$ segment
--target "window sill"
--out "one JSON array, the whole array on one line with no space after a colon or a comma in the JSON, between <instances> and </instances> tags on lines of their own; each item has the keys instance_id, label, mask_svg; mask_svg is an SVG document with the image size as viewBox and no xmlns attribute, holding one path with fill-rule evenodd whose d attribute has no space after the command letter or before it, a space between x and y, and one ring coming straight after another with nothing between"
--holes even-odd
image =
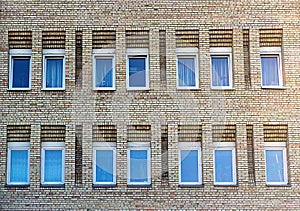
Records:
<instances>
[{"instance_id":1,"label":"window sill","mask_svg":"<svg viewBox=\"0 0 300 211\"><path fill-rule=\"evenodd\" d=\"M214 187L239 187L239 185L237 184L214 184Z\"/></svg>"},{"instance_id":2,"label":"window sill","mask_svg":"<svg viewBox=\"0 0 300 211\"><path fill-rule=\"evenodd\" d=\"M22 185L23 184L16 185L18 184L6 184L5 187L8 188L29 188L30 186L30 184L26 184Z\"/></svg>"},{"instance_id":3,"label":"window sill","mask_svg":"<svg viewBox=\"0 0 300 211\"><path fill-rule=\"evenodd\" d=\"M116 89L114 88L93 88L93 91L116 91Z\"/></svg>"},{"instance_id":4,"label":"window sill","mask_svg":"<svg viewBox=\"0 0 300 211\"><path fill-rule=\"evenodd\" d=\"M95 188L114 188L118 186L115 184L93 184L92 187Z\"/></svg>"},{"instance_id":5,"label":"window sill","mask_svg":"<svg viewBox=\"0 0 300 211\"><path fill-rule=\"evenodd\" d=\"M149 88L131 88L127 87L127 91L148 91L151 89Z\"/></svg>"},{"instance_id":6,"label":"window sill","mask_svg":"<svg viewBox=\"0 0 300 211\"><path fill-rule=\"evenodd\" d=\"M65 91L65 88L43 88L40 90L45 91Z\"/></svg>"},{"instance_id":7,"label":"window sill","mask_svg":"<svg viewBox=\"0 0 300 211\"><path fill-rule=\"evenodd\" d=\"M201 88L195 87L184 87L186 88L177 87L177 90L180 91L189 91L189 90L193 91L196 90L194 91L201 90Z\"/></svg>"},{"instance_id":8,"label":"window sill","mask_svg":"<svg viewBox=\"0 0 300 211\"><path fill-rule=\"evenodd\" d=\"M286 89L286 87L280 86L263 86L260 88L265 89L271 89L284 90Z\"/></svg>"},{"instance_id":9,"label":"window sill","mask_svg":"<svg viewBox=\"0 0 300 211\"><path fill-rule=\"evenodd\" d=\"M31 91L31 88L10 88L8 89L6 90L8 91Z\"/></svg>"},{"instance_id":10,"label":"window sill","mask_svg":"<svg viewBox=\"0 0 300 211\"><path fill-rule=\"evenodd\" d=\"M183 188L204 188L204 185L202 184L193 184L195 185L191 184L179 184L178 187Z\"/></svg>"},{"instance_id":11,"label":"window sill","mask_svg":"<svg viewBox=\"0 0 300 211\"><path fill-rule=\"evenodd\" d=\"M129 184L126 186L129 188L152 188L152 184L144 184L146 185L140 184L141 185L137 184L131 184L133 185Z\"/></svg>"},{"instance_id":12,"label":"window sill","mask_svg":"<svg viewBox=\"0 0 300 211\"><path fill-rule=\"evenodd\" d=\"M266 184L266 187L291 187L291 184Z\"/></svg>"},{"instance_id":13,"label":"window sill","mask_svg":"<svg viewBox=\"0 0 300 211\"><path fill-rule=\"evenodd\" d=\"M230 91L234 91L236 89L232 87L211 87L211 90L222 91L226 91L226 90Z\"/></svg>"},{"instance_id":14,"label":"window sill","mask_svg":"<svg viewBox=\"0 0 300 211\"><path fill-rule=\"evenodd\" d=\"M65 184L41 184L40 187L43 188L65 188Z\"/></svg>"}]
</instances>

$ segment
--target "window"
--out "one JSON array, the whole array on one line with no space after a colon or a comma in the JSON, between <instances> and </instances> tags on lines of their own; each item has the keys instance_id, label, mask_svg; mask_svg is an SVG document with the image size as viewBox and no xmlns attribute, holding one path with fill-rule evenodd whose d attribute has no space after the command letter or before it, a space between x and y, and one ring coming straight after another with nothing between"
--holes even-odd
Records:
<instances>
[{"instance_id":1,"label":"window","mask_svg":"<svg viewBox=\"0 0 300 211\"><path fill-rule=\"evenodd\" d=\"M61 49L46 49L48 50L43 50L43 89L54 90L64 90L65 88L65 51Z\"/></svg>"},{"instance_id":2,"label":"window","mask_svg":"<svg viewBox=\"0 0 300 211\"><path fill-rule=\"evenodd\" d=\"M94 142L93 145L93 184L98 185L115 185L116 183L116 143L112 142Z\"/></svg>"},{"instance_id":3,"label":"window","mask_svg":"<svg viewBox=\"0 0 300 211\"><path fill-rule=\"evenodd\" d=\"M115 90L115 50L113 49L94 49L93 52L93 89L96 90Z\"/></svg>"},{"instance_id":4,"label":"window","mask_svg":"<svg viewBox=\"0 0 300 211\"><path fill-rule=\"evenodd\" d=\"M232 84L232 50L229 46L229 48L225 47L217 47L215 48L210 48L211 62L211 80L212 88L217 89L231 89L233 85Z\"/></svg>"},{"instance_id":5,"label":"window","mask_svg":"<svg viewBox=\"0 0 300 211\"><path fill-rule=\"evenodd\" d=\"M28 142L8 142L7 173L7 184L10 185L25 185L29 184L29 153L30 143Z\"/></svg>"},{"instance_id":6,"label":"window","mask_svg":"<svg viewBox=\"0 0 300 211\"><path fill-rule=\"evenodd\" d=\"M151 183L151 174L150 147L150 143L146 142L129 142L128 145L127 155L128 167L127 172L128 170L128 176L127 181L128 185L150 185Z\"/></svg>"},{"instance_id":7,"label":"window","mask_svg":"<svg viewBox=\"0 0 300 211\"><path fill-rule=\"evenodd\" d=\"M180 89L190 89L197 88L199 87L198 72L198 48L178 48L176 49L177 59L176 63L177 65L177 88Z\"/></svg>"},{"instance_id":8,"label":"window","mask_svg":"<svg viewBox=\"0 0 300 211\"><path fill-rule=\"evenodd\" d=\"M139 49L127 49L127 64L126 69L127 89L130 90L148 90L149 88L149 68L148 49L146 48L141 48Z\"/></svg>"},{"instance_id":9,"label":"window","mask_svg":"<svg viewBox=\"0 0 300 211\"><path fill-rule=\"evenodd\" d=\"M269 185L285 185L288 183L287 168L286 146L286 142L265 142L265 154L266 174L266 183Z\"/></svg>"},{"instance_id":10,"label":"window","mask_svg":"<svg viewBox=\"0 0 300 211\"><path fill-rule=\"evenodd\" d=\"M281 87L283 86L282 81L281 59L281 48L279 47L261 47L260 54L261 52L261 73L262 87L265 88L272 88Z\"/></svg>"},{"instance_id":11,"label":"window","mask_svg":"<svg viewBox=\"0 0 300 211\"><path fill-rule=\"evenodd\" d=\"M32 52L31 49L12 49L11 48L10 53L9 80L9 89L14 90L30 90L31 88L31 56Z\"/></svg>"},{"instance_id":12,"label":"window","mask_svg":"<svg viewBox=\"0 0 300 211\"><path fill-rule=\"evenodd\" d=\"M235 143L233 142L215 142L213 143L214 153L214 184L217 185L235 185L236 183L236 162L235 147Z\"/></svg>"},{"instance_id":13,"label":"window","mask_svg":"<svg viewBox=\"0 0 300 211\"><path fill-rule=\"evenodd\" d=\"M201 143L199 142L180 142L179 145L179 184L184 185L195 185L200 184L202 183L201 170Z\"/></svg>"},{"instance_id":14,"label":"window","mask_svg":"<svg viewBox=\"0 0 300 211\"><path fill-rule=\"evenodd\" d=\"M42 157L41 166L41 172L42 170L41 177L41 183L47 185L57 185L64 184L64 180L65 158L65 143L63 142L43 142L42 145L42 152L41 159Z\"/></svg>"}]
</instances>

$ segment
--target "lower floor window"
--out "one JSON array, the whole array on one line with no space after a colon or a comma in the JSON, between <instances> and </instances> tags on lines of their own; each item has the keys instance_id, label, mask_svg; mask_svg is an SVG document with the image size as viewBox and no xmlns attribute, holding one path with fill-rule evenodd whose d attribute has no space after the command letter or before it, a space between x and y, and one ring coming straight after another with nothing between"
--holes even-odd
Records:
<instances>
[{"instance_id":1,"label":"lower floor window","mask_svg":"<svg viewBox=\"0 0 300 211\"><path fill-rule=\"evenodd\" d=\"M109 143L111 142L94 142L93 145L93 184L100 185L109 185L116 184L116 144L115 142Z\"/></svg>"},{"instance_id":2,"label":"lower floor window","mask_svg":"<svg viewBox=\"0 0 300 211\"><path fill-rule=\"evenodd\" d=\"M200 142L180 142L179 145L179 183L183 185L186 185L201 184L201 146Z\"/></svg>"},{"instance_id":3,"label":"lower floor window","mask_svg":"<svg viewBox=\"0 0 300 211\"><path fill-rule=\"evenodd\" d=\"M214 144L213 142L214 152L214 181L215 185L235 185L236 183L236 174L235 143L233 142L215 142Z\"/></svg>"},{"instance_id":4,"label":"lower floor window","mask_svg":"<svg viewBox=\"0 0 300 211\"><path fill-rule=\"evenodd\" d=\"M8 142L8 149L7 170L7 184L12 185L24 185L29 184L29 151L30 143L28 142Z\"/></svg>"},{"instance_id":5,"label":"lower floor window","mask_svg":"<svg viewBox=\"0 0 300 211\"><path fill-rule=\"evenodd\" d=\"M150 143L146 142L132 142L128 143L128 154L127 152L128 160L128 176L127 183L130 185L147 185L151 184L151 171L150 164L151 166L150 155Z\"/></svg>"},{"instance_id":6,"label":"lower floor window","mask_svg":"<svg viewBox=\"0 0 300 211\"><path fill-rule=\"evenodd\" d=\"M43 142L42 145L42 162L41 160L42 166L41 165L42 172L42 184L64 184L64 180L65 158L65 143L63 142Z\"/></svg>"},{"instance_id":7,"label":"lower floor window","mask_svg":"<svg viewBox=\"0 0 300 211\"><path fill-rule=\"evenodd\" d=\"M286 185L288 181L287 180L287 168L286 147L286 143L284 142L265 142L265 153L266 173L266 183L270 185Z\"/></svg>"}]
</instances>

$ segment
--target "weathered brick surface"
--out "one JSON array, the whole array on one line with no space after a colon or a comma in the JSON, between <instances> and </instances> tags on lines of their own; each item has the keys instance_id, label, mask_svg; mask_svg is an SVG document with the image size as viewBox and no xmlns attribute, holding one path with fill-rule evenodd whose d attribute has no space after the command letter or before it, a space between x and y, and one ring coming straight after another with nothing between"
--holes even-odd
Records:
<instances>
[{"instance_id":1,"label":"weathered brick surface","mask_svg":"<svg viewBox=\"0 0 300 211\"><path fill-rule=\"evenodd\" d=\"M300 2L296 0L279 1L261 0L215 1L143 0L69 1L1 0L0 59L0 210L95 209L261 209L296 210L300 208L300 128L299 124L300 90L299 74L300 70ZM92 188L92 125L111 124L116 125L117 133L117 188ZM40 187L41 125L66 125L66 163L64 188L50 188ZM152 186L148 188L129 188L126 183L127 175L127 125L151 125ZM202 125L202 139L203 187L186 188L178 186L178 125ZM288 163L289 185L282 187L270 187L265 185L265 173L263 124L288 124ZM233 187L226 186L214 187L213 178L212 125L236 125L237 180L239 185ZM31 125L30 158L30 187L6 187L7 125L23 125ZM92 91L92 34L92 30L116 30L116 91ZM42 31L66 31L66 91L42 91ZM150 91L126 91L126 30L149 30L150 80ZM32 89L28 91L8 91L8 31L32 31ZM209 29L233 29L233 76L234 90L212 90L210 84ZM184 29L199 30L199 82L201 90L176 90L176 42L175 31ZM261 89L259 29L283 29L282 55L284 82L284 89ZM169 185L161 186L161 125L168 125L168 147ZM83 125L82 144L82 184L75 184L75 125ZM255 184L249 180L248 168L246 124L253 125L254 143ZM82 86L75 86L75 43L76 31L82 31ZM166 30L166 82L161 83L159 48L159 30ZM249 48L251 87L245 80L245 68L243 44L243 29L249 29Z\"/></svg>"}]
</instances>

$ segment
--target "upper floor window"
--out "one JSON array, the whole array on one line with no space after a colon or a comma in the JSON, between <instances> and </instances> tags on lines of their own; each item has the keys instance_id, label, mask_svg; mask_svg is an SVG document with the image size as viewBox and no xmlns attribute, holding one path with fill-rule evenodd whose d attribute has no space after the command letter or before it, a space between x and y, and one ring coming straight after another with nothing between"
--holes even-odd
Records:
<instances>
[{"instance_id":1,"label":"upper floor window","mask_svg":"<svg viewBox=\"0 0 300 211\"><path fill-rule=\"evenodd\" d=\"M212 88L217 89L230 89L233 87L232 76L232 48L230 47L212 47L214 48L210 48L211 66L211 84Z\"/></svg>"},{"instance_id":2,"label":"upper floor window","mask_svg":"<svg viewBox=\"0 0 300 211\"><path fill-rule=\"evenodd\" d=\"M7 184L10 185L25 185L29 184L29 153L30 143L28 142L8 142L7 161Z\"/></svg>"},{"instance_id":3,"label":"upper floor window","mask_svg":"<svg viewBox=\"0 0 300 211\"><path fill-rule=\"evenodd\" d=\"M12 49L10 50L9 63L9 89L14 90L30 90L31 88L31 60L32 50L30 49Z\"/></svg>"},{"instance_id":4,"label":"upper floor window","mask_svg":"<svg viewBox=\"0 0 300 211\"><path fill-rule=\"evenodd\" d=\"M214 158L214 181L215 185L235 185L236 183L236 162L235 147L235 143L233 142L214 142L213 144Z\"/></svg>"},{"instance_id":5,"label":"upper floor window","mask_svg":"<svg viewBox=\"0 0 300 211\"><path fill-rule=\"evenodd\" d=\"M177 73L177 88L180 89L192 89L197 88L199 87L198 70L198 48L177 48L176 51L176 57L177 63L176 61Z\"/></svg>"},{"instance_id":6,"label":"upper floor window","mask_svg":"<svg viewBox=\"0 0 300 211\"><path fill-rule=\"evenodd\" d=\"M199 142L180 142L179 145L179 183L183 185L195 185L200 184L202 183L201 162L201 143Z\"/></svg>"},{"instance_id":7,"label":"upper floor window","mask_svg":"<svg viewBox=\"0 0 300 211\"><path fill-rule=\"evenodd\" d=\"M286 142L266 142L264 143L265 149L265 154L266 174L266 183L269 185L286 185L288 182L287 166L286 147Z\"/></svg>"},{"instance_id":8,"label":"upper floor window","mask_svg":"<svg viewBox=\"0 0 300 211\"><path fill-rule=\"evenodd\" d=\"M128 145L127 156L128 164L127 162L128 169L128 173L127 184L132 185L150 185L151 183L151 164L150 147L150 143L148 142L129 142Z\"/></svg>"},{"instance_id":9,"label":"upper floor window","mask_svg":"<svg viewBox=\"0 0 300 211\"><path fill-rule=\"evenodd\" d=\"M45 49L47 50L43 50L43 89L52 90L64 90L65 88L65 50L61 49Z\"/></svg>"},{"instance_id":10,"label":"upper floor window","mask_svg":"<svg viewBox=\"0 0 300 211\"><path fill-rule=\"evenodd\" d=\"M59 185L64 184L64 178L65 172L64 174L65 166L65 143L63 142L42 142L42 146L41 165L41 183L47 185Z\"/></svg>"},{"instance_id":11,"label":"upper floor window","mask_svg":"<svg viewBox=\"0 0 300 211\"><path fill-rule=\"evenodd\" d=\"M261 75L262 87L265 88L272 88L281 87L283 86L282 79L282 75L281 54L281 47L261 47L260 51L261 57Z\"/></svg>"},{"instance_id":12,"label":"upper floor window","mask_svg":"<svg viewBox=\"0 0 300 211\"><path fill-rule=\"evenodd\" d=\"M127 89L130 90L148 90L149 88L149 56L148 49L146 48L138 48L134 49L129 48L128 50L127 48L127 58L126 71Z\"/></svg>"},{"instance_id":13,"label":"upper floor window","mask_svg":"<svg viewBox=\"0 0 300 211\"><path fill-rule=\"evenodd\" d=\"M116 183L116 143L114 142L94 142L93 145L93 184L98 185L115 185Z\"/></svg>"},{"instance_id":14,"label":"upper floor window","mask_svg":"<svg viewBox=\"0 0 300 211\"><path fill-rule=\"evenodd\" d=\"M115 50L113 49L94 49L93 52L93 89L98 90L115 90Z\"/></svg>"}]
</instances>

